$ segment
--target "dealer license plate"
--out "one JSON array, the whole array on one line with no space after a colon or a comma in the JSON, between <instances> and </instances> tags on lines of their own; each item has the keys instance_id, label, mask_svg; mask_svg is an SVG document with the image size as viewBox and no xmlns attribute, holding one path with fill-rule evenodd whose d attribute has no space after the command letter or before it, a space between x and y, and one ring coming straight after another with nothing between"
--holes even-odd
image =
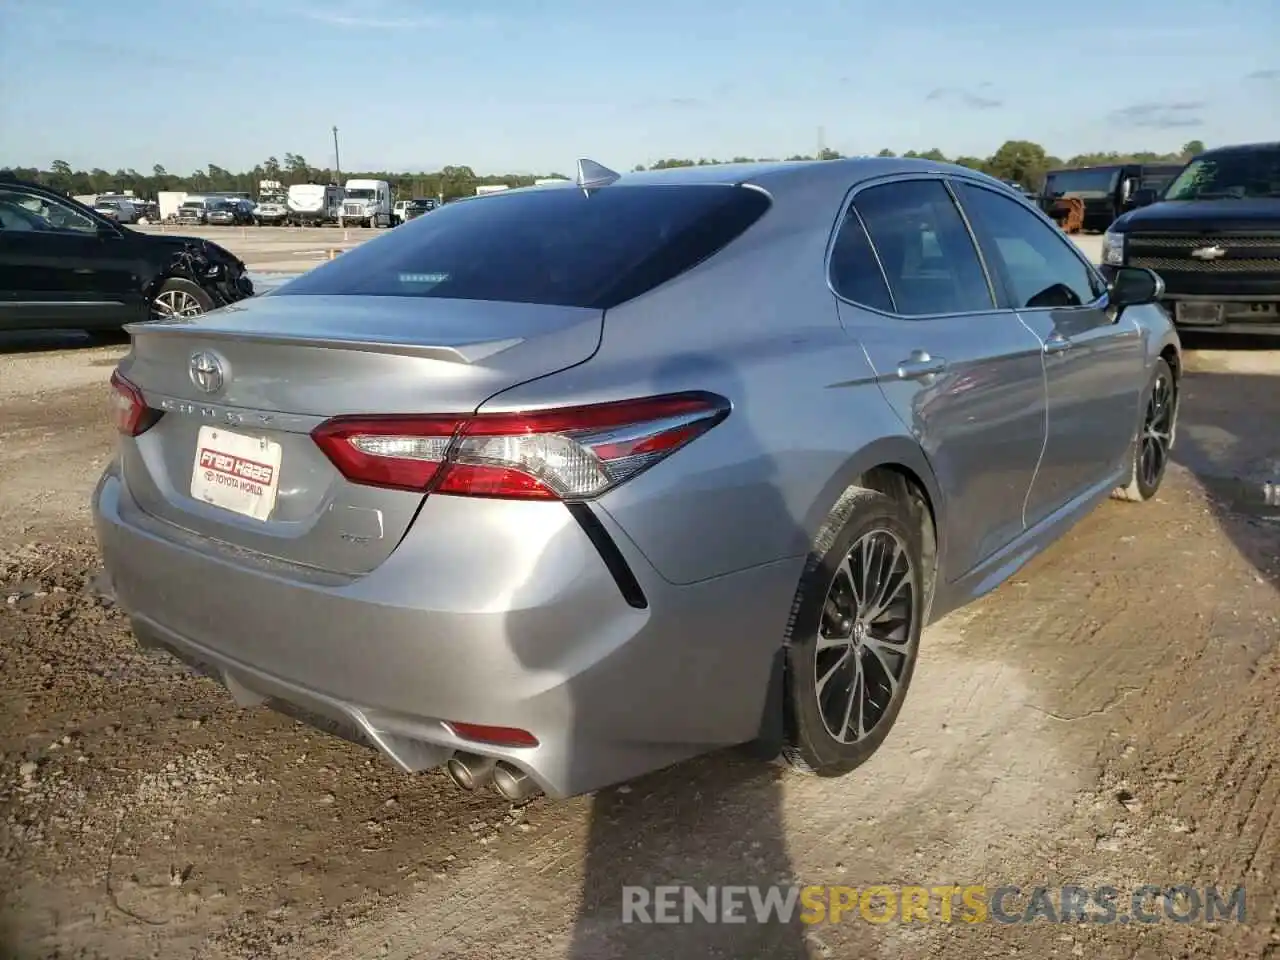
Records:
<instances>
[{"instance_id":1,"label":"dealer license plate","mask_svg":"<svg viewBox=\"0 0 1280 960\"><path fill-rule=\"evenodd\" d=\"M274 507L278 491L282 451L280 443L236 433L214 426L202 426L199 431L190 489L192 498L263 522L269 518Z\"/></svg>"},{"instance_id":2,"label":"dealer license plate","mask_svg":"<svg viewBox=\"0 0 1280 960\"><path fill-rule=\"evenodd\" d=\"M1175 321L1180 324L1197 325L1206 325L1221 324L1223 320L1223 309L1221 304L1215 303L1175 302Z\"/></svg>"}]
</instances>

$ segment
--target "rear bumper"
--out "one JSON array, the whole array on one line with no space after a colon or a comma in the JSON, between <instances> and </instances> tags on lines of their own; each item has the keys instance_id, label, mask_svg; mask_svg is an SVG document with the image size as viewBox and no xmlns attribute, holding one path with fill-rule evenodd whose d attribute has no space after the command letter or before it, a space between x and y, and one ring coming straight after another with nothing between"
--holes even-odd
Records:
<instances>
[{"instance_id":1,"label":"rear bumper","mask_svg":"<svg viewBox=\"0 0 1280 960\"><path fill-rule=\"evenodd\" d=\"M766 721L767 696L801 561L785 561L679 588L662 580L624 536L601 517L649 601L643 610L629 603L591 540L564 506L432 497L392 556L369 576L345 579L251 558L142 514L113 468L107 470L93 496L97 534L117 599L132 618L140 643L168 647L224 683L242 704L267 703L341 735L368 742L406 771L429 769L459 749L504 759L526 772L551 796L570 796L629 778L709 750L754 739ZM533 732L540 744L531 748L493 747L458 738L447 721L514 727ZM475 543L430 534L456 525L458 512L471 512Z\"/></svg>"}]
</instances>

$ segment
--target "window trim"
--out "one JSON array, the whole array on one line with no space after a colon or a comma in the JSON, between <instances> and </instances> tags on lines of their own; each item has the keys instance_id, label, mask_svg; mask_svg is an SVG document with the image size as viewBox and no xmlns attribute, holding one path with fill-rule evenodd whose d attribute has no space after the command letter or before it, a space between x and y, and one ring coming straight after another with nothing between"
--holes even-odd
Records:
<instances>
[{"instance_id":1,"label":"window trim","mask_svg":"<svg viewBox=\"0 0 1280 960\"><path fill-rule=\"evenodd\" d=\"M898 316L896 298L881 259L859 210L850 203L846 208L846 212L840 217L828 248L826 257L828 286L837 297L843 301L874 312L890 316ZM835 245L849 221L850 213L857 221L858 227L863 233L885 287L893 312L888 314L870 305L861 303L843 295L836 288L831 269Z\"/></svg>"},{"instance_id":2,"label":"window trim","mask_svg":"<svg viewBox=\"0 0 1280 960\"><path fill-rule=\"evenodd\" d=\"M1002 283L998 288L994 282L971 224L949 183L947 173L940 172L915 172L891 174L862 181L850 188L841 205L825 249L824 268L826 285L838 301L882 317L911 322L985 315L1012 310L1004 301L1007 297ZM858 195L872 188L913 181L930 181L940 183L953 204L965 228L984 276L992 303L985 309L927 314L903 314L897 312L896 300L874 242L859 211L854 206ZM872 306L860 303L842 295L835 287L831 274L832 254L839 231L846 221L849 209L853 208L865 233L890 294L896 312L889 313Z\"/></svg>"},{"instance_id":3,"label":"window trim","mask_svg":"<svg viewBox=\"0 0 1280 960\"><path fill-rule=\"evenodd\" d=\"M1009 308L1020 314L1069 311L1094 311L1109 309L1109 286L1097 268L1083 253L1039 208L1010 197L973 178L951 175L948 179L1007 199L1011 199L1031 212L1084 267L1088 275L1099 284L1103 292L1091 301L1070 307L1015 307L1011 290L1006 292ZM952 194L962 210L964 205L960 194L953 189ZM1001 286L1005 287L1005 278L1001 275ZM966 223L969 216L966 210Z\"/></svg>"}]
</instances>

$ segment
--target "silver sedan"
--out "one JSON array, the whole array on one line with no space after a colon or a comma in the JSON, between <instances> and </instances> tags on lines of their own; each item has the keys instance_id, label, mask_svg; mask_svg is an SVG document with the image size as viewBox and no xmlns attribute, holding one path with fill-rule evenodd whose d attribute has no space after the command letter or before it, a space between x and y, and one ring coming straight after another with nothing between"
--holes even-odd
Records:
<instances>
[{"instance_id":1,"label":"silver sedan","mask_svg":"<svg viewBox=\"0 0 1280 960\"><path fill-rule=\"evenodd\" d=\"M753 742L818 776L846 774L880 748L904 703L926 624L992 590L1110 494L1141 502L1157 494L1173 440L1181 359L1155 273L1120 268L1109 283L1050 222L1006 184L962 168L913 159L857 160L701 167L622 175L582 160L577 183L515 190L445 206L259 297L203 315L132 326L132 347L113 377L120 448L93 496L106 570L142 644L168 649L224 684L242 705L265 704L376 749L407 772L445 765L463 787L493 783L508 798L586 792L722 746Z\"/></svg>"}]
</instances>

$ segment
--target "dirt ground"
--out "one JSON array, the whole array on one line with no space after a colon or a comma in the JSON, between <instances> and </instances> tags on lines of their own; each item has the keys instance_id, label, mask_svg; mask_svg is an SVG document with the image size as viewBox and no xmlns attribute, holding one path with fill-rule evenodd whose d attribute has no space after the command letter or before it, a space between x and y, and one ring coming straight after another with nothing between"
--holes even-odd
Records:
<instances>
[{"instance_id":1,"label":"dirt ground","mask_svg":"<svg viewBox=\"0 0 1280 960\"><path fill-rule=\"evenodd\" d=\"M995 594L927 630L911 695L895 730L876 757L853 775L832 782L804 778L731 752L688 763L588 798L513 806L489 792L469 796L439 774L401 775L373 755L263 710L238 710L222 690L166 658L136 651L123 615L100 592L86 499L112 448L105 380L124 347L86 347L74 338L28 336L0 342L0 957L31 958L367 958L839 958L901 957L1280 958L1280 512L1264 502L1263 483L1280 478L1280 352L1255 343L1203 342L1189 352L1177 460L1157 501L1142 506L1108 502ZM623 925L622 885L791 883L951 885L1246 886L1246 923L1141 925L899 923Z\"/></svg>"}]
</instances>

